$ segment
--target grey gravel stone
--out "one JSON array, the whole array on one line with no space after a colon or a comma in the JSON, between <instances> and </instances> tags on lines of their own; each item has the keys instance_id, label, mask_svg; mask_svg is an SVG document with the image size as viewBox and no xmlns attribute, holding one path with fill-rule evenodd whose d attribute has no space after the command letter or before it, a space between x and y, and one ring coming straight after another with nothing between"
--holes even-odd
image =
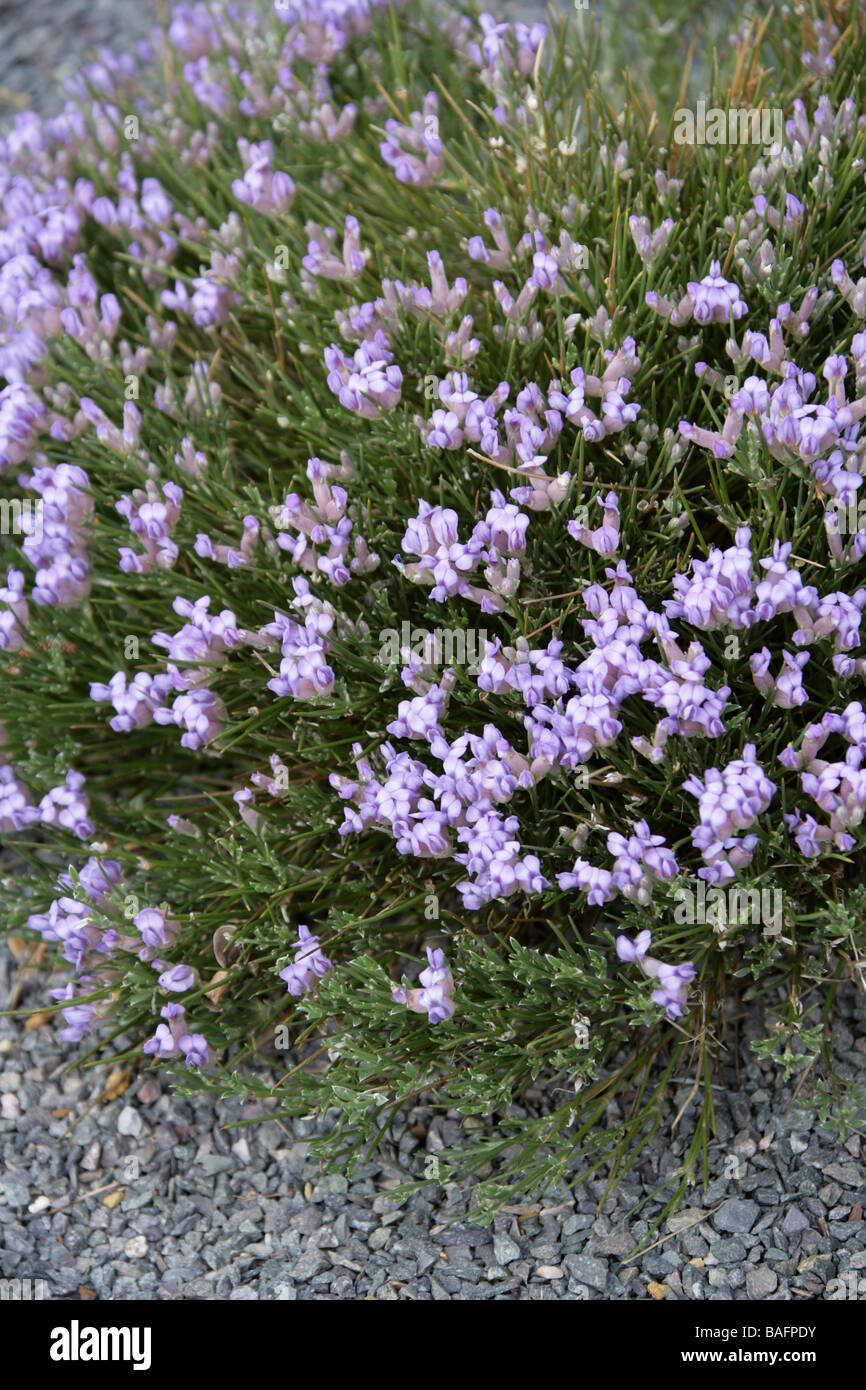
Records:
<instances>
[{"instance_id":1,"label":"grey gravel stone","mask_svg":"<svg viewBox=\"0 0 866 1390\"><path fill-rule=\"evenodd\" d=\"M564 1263L565 1267L574 1278L594 1289L604 1293L607 1286L607 1263L599 1259L584 1255L566 1257Z\"/></svg>"},{"instance_id":2,"label":"grey gravel stone","mask_svg":"<svg viewBox=\"0 0 866 1390\"><path fill-rule=\"evenodd\" d=\"M755 1269L748 1270L745 1275L746 1290L750 1299L759 1299L768 1297L775 1292L778 1286L778 1275L765 1266L760 1266Z\"/></svg>"},{"instance_id":3,"label":"grey gravel stone","mask_svg":"<svg viewBox=\"0 0 866 1390\"><path fill-rule=\"evenodd\" d=\"M733 1237L728 1239L718 1240L711 1247L713 1256L721 1265L740 1264L746 1257L746 1247L740 1239Z\"/></svg>"},{"instance_id":4,"label":"grey gravel stone","mask_svg":"<svg viewBox=\"0 0 866 1390\"><path fill-rule=\"evenodd\" d=\"M3 1184L3 1191L6 1201L10 1207L25 1207L30 1200L30 1193L27 1184L14 1180L6 1180Z\"/></svg>"},{"instance_id":5,"label":"grey gravel stone","mask_svg":"<svg viewBox=\"0 0 866 1390\"><path fill-rule=\"evenodd\" d=\"M749 1233L757 1220L761 1210L754 1201L735 1198L730 1198L713 1214L712 1221L716 1230L726 1232Z\"/></svg>"},{"instance_id":6,"label":"grey gravel stone","mask_svg":"<svg viewBox=\"0 0 866 1390\"><path fill-rule=\"evenodd\" d=\"M690 1265L684 1268L682 1276L682 1284L684 1292L689 1299L698 1299L704 1297L704 1282L698 1270Z\"/></svg>"},{"instance_id":7,"label":"grey gravel stone","mask_svg":"<svg viewBox=\"0 0 866 1390\"><path fill-rule=\"evenodd\" d=\"M235 1160L224 1155L212 1154L205 1154L201 1160L201 1165L204 1171L207 1175L211 1176L233 1170L236 1166Z\"/></svg>"},{"instance_id":8,"label":"grey gravel stone","mask_svg":"<svg viewBox=\"0 0 866 1390\"><path fill-rule=\"evenodd\" d=\"M497 1233L493 1239L493 1246L496 1258L499 1264L505 1266L520 1258L521 1252L520 1247L504 1233Z\"/></svg>"},{"instance_id":9,"label":"grey gravel stone","mask_svg":"<svg viewBox=\"0 0 866 1390\"><path fill-rule=\"evenodd\" d=\"M143 1126L143 1122L140 1112L132 1106L128 1105L122 1109L117 1122L117 1131L122 1135L137 1138L141 1133Z\"/></svg>"},{"instance_id":10,"label":"grey gravel stone","mask_svg":"<svg viewBox=\"0 0 866 1390\"><path fill-rule=\"evenodd\" d=\"M593 1222L591 1215L580 1213L575 1213L567 1218L562 1227L562 1233L564 1237L570 1237L592 1226Z\"/></svg>"},{"instance_id":11,"label":"grey gravel stone","mask_svg":"<svg viewBox=\"0 0 866 1390\"><path fill-rule=\"evenodd\" d=\"M818 1198L823 1207L829 1208L835 1205L839 1200L842 1194L842 1188L837 1182L830 1182L818 1190Z\"/></svg>"},{"instance_id":12,"label":"grey gravel stone","mask_svg":"<svg viewBox=\"0 0 866 1390\"><path fill-rule=\"evenodd\" d=\"M690 1232L681 1237L682 1248L688 1258L703 1257L708 1253L710 1248L709 1243L699 1234Z\"/></svg>"},{"instance_id":13,"label":"grey gravel stone","mask_svg":"<svg viewBox=\"0 0 866 1390\"><path fill-rule=\"evenodd\" d=\"M292 1268L291 1274L293 1279L298 1282L305 1282L312 1279L329 1265L328 1257L316 1247L311 1247L302 1253Z\"/></svg>"},{"instance_id":14,"label":"grey gravel stone","mask_svg":"<svg viewBox=\"0 0 866 1390\"><path fill-rule=\"evenodd\" d=\"M824 1167L824 1175L829 1178L848 1187L859 1188L866 1186L866 1174L852 1164L830 1163Z\"/></svg>"}]
</instances>

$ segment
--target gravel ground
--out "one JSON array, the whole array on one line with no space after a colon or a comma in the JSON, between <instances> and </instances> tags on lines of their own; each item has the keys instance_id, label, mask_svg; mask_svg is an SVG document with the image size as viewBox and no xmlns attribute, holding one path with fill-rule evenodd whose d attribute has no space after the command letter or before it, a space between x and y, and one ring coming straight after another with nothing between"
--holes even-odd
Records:
<instances>
[{"instance_id":1,"label":"gravel ground","mask_svg":"<svg viewBox=\"0 0 866 1390\"><path fill-rule=\"evenodd\" d=\"M65 99L61 80L76 73L92 49L105 44L116 51L133 51L138 41L147 36L158 19L158 0L2 0L0 7L0 124L5 126L18 109L33 108L48 116L58 113Z\"/></svg>"},{"instance_id":2,"label":"gravel ground","mask_svg":"<svg viewBox=\"0 0 866 1390\"><path fill-rule=\"evenodd\" d=\"M389 1194L400 1180L421 1174L430 1154L459 1137L459 1114L436 1118L423 1104L401 1114L375 1158L352 1176L325 1172L309 1154L309 1139L328 1125L328 1118L270 1119L267 1103L177 1098L158 1071L137 1072L114 1100L105 1096L109 1072L76 1069L51 1023L27 1029L24 1019L0 1018L0 1278L44 1279L44 1297L52 1299L358 1300L547 1299L789 1300L866 1296L866 1177L858 1134L840 1145L768 1066L755 1063L748 1042L762 1030L754 1008L740 1023L738 1079L733 1056L716 1102L718 1136L711 1148L709 1186L692 1188L687 1206L655 1232L649 1228L665 1201L653 1192L678 1167L691 1135L691 1108L671 1143L669 1123L687 1091L673 1089L667 1119L614 1195L603 1202L603 1179L549 1193L538 1206L512 1209L486 1228L472 1222L472 1184L446 1190L437 1185L398 1203ZM832 1032L840 1068L866 1085L866 997L843 987ZM9 1001L21 969L4 946L0 951L0 1001ZM37 1008L45 1002L45 972L25 976L19 1007ZM522 1097L526 1106L545 1106L543 1092ZM231 1129L233 1122L260 1117L262 1123Z\"/></svg>"},{"instance_id":3,"label":"gravel ground","mask_svg":"<svg viewBox=\"0 0 866 1390\"><path fill-rule=\"evenodd\" d=\"M771 1068L754 1062L748 1040L763 1034L759 1012L753 1008L741 1022L738 1051L715 1098L718 1136L711 1150L709 1187L692 1189L689 1205L656 1232L649 1227L665 1201L651 1194L679 1165L692 1132L690 1109L671 1143L669 1124L657 1133L617 1192L605 1201L603 1180L549 1194L538 1207L512 1210L486 1229L472 1222L472 1187L429 1190L397 1204L389 1194L400 1180L420 1174L429 1156L459 1136L459 1115L437 1118L421 1105L400 1116L377 1157L352 1177L323 1173L307 1150L328 1119L276 1120L261 1103L188 1101L175 1097L160 1072L139 1072L113 1101L105 1096L107 1073L69 1067L68 1051L51 1023L27 1029L25 1020L0 1017L0 1278L43 1279L45 1297L55 1299L577 1299L802 1300L866 1296L866 1178L858 1134L840 1146ZM26 105L52 114L64 99L54 71L71 74L94 44L131 49L156 20L156 0L4 0L0 21L0 126ZM866 1084L866 998L850 989L840 991L833 1035L840 1067ZM8 1007L20 970L6 948L0 948L0 1009ZM19 1006L37 1008L46 1001L44 976L24 979ZM501 8L533 19L544 8L524 1ZM670 1121L687 1093L676 1088L670 1096ZM543 1093L524 1096L526 1106L545 1106ZM232 1122L260 1117L261 1123L232 1130Z\"/></svg>"},{"instance_id":4,"label":"gravel ground","mask_svg":"<svg viewBox=\"0 0 866 1390\"><path fill-rule=\"evenodd\" d=\"M0 7L0 128L6 127L17 110L33 108L45 115L55 115L63 106L62 79L75 74L94 49L104 44L116 51L133 52L138 41L148 36L159 19L159 0L2 0ZM540 0L491 0L493 9L507 17L518 17L529 23L544 18L547 6ZM249 0L250 4L266 5L267 0ZM172 0L166 0L167 11L171 12ZM562 0L564 9L569 0Z\"/></svg>"}]
</instances>

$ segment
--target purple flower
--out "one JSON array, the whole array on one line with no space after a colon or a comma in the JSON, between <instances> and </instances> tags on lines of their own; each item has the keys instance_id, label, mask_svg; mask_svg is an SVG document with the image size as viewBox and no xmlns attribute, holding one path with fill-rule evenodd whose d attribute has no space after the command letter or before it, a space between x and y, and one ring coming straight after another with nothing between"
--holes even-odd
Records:
<instances>
[{"instance_id":1,"label":"purple flower","mask_svg":"<svg viewBox=\"0 0 866 1390\"><path fill-rule=\"evenodd\" d=\"M422 187L432 184L444 170L443 145L439 134L438 99L435 93L428 92L422 112L412 112L407 126L390 117L385 122L386 140L380 143L380 150L383 160L393 169L397 181Z\"/></svg>"},{"instance_id":2,"label":"purple flower","mask_svg":"<svg viewBox=\"0 0 866 1390\"><path fill-rule=\"evenodd\" d=\"M674 967L656 962L657 967L656 974L659 986L651 995L653 1001L665 1008L668 1018L673 1021L683 1015L688 982L696 976L696 969L690 961ZM646 959L643 963L645 968L648 963Z\"/></svg>"},{"instance_id":3,"label":"purple flower","mask_svg":"<svg viewBox=\"0 0 866 1390\"><path fill-rule=\"evenodd\" d=\"M555 258L547 249L545 241L541 233L536 230L534 234L535 244L535 251L533 255L533 267L529 282L537 289L547 291L555 290L559 283L559 265Z\"/></svg>"},{"instance_id":4,"label":"purple flower","mask_svg":"<svg viewBox=\"0 0 866 1390\"><path fill-rule=\"evenodd\" d=\"M196 978L195 974L191 968L184 964L178 964L163 971L158 978L158 982L161 987L172 992L184 992L195 984Z\"/></svg>"},{"instance_id":5,"label":"purple flower","mask_svg":"<svg viewBox=\"0 0 866 1390\"><path fill-rule=\"evenodd\" d=\"M65 1042L76 1044L92 1031L95 1021L95 1006L86 1004L77 1004L61 1010L67 1026L60 1030L59 1036Z\"/></svg>"},{"instance_id":6,"label":"purple flower","mask_svg":"<svg viewBox=\"0 0 866 1390\"><path fill-rule=\"evenodd\" d=\"M584 545L594 550L601 555L609 555L618 547L620 538L620 515L617 494L611 491L605 497L603 503L597 499L603 506L603 525L592 532L577 520L569 520L567 529L570 535Z\"/></svg>"},{"instance_id":7,"label":"purple flower","mask_svg":"<svg viewBox=\"0 0 866 1390\"><path fill-rule=\"evenodd\" d=\"M326 660L328 645L325 636L332 624L331 610L324 606L318 609L310 607L303 625L275 612L275 622L260 629L263 635L279 639L282 653L278 676L267 682L268 688L278 695L285 696L289 695L298 700L310 699L331 694L336 676ZM296 586L307 582L299 579Z\"/></svg>"},{"instance_id":8,"label":"purple flower","mask_svg":"<svg viewBox=\"0 0 866 1390\"><path fill-rule=\"evenodd\" d=\"M235 179L232 184L232 192L238 200L255 208L261 212L270 214L287 212L295 198L295 184L287 173L272 169L271 165L274 155L272 143L266 140L256 144L239 137L238 148L247 166L242 179Z\"/></svg>"},{"instance_id":9,"label":"purple flower","mask_svg":"<svg viewBox=\"0 0 866 1390\"><path fill-rule=\"evenodd\" d=\"M337 254L335 247L336 231L330 227L322 229L314 222L307 222L305 229L308 239L308 253L301 262L309 275L335 280L353 280L363 272L368 254L361 250L359 223L353 215L346 216L341 255Z\"/></svg>"},{"instance_id":10,"label":"purple flower","mask_svg":"<svg viewBox=\"0 0 866 1390\"><path fill-rule=\"evenodd\" d=\"M327 385L343 406L365 418L375 418L383 411L393 410L400 401L403 377L400 369L395 363L386 338L380 329L373 339L362 343L350 359L333 343L324 350L324 362L328 370Z\"/></svg>"},{"instance_id":11,"label":"purple flower","mask_svg":"<svg viewBox=\"0 0 866 1390\"><path fill-rule=\"evenodd\" d=\"M420 988L410 989L394 986L391 993L394 1002L402 1004L414 1012L426 1012L430 1023L435 1025L452 1016L456 1008L452 998L454 983L451 971L448 966L442 949L426 947L428 967L418 975Z\"/></svg>"},{"instance_id":12,"label":"purple flower","mask_svg":"<svg viewBox=\"0 0 866 1390\"><path fill-rule=\"evenodd\" d=\"M88 816L88 799L83 793L85 780L82 774L68 770L64 785L52 789L41 801L39 807L39 816L42 823L48 825L55 825L70 831L82 839L89 839L94 834L94 827Z\"/></svg>"},{"instance_id":13,"label":"purple flower","mask_svg":"<svg viewBox=\"0 0 866 1390\"><path fill-rule=\"evenodd\" d=\"M77 1003L64 1008L61 1012L68 1026L61 1030L59 1036L63 1041L75 1044L79 1042L93 1030L97 1017L97 1008L95 1004ZM55 999L69 1001L74 1000L80 987L78 983L71 981L66 986L49 990L49 996Z\"/></svg>"},{"instance_id":14,"label":"purple flower","mask_svg":"<svg viewBox=\"0 0 866 1390\"><path fill-rule=\"evenodd\" d=\"M122 877L121 865L117 861L101 860L91 856L79 871L78 877L80 885L92 901L102 904L111 891L120 881ZM70 874L65 873L58 875L58 886L72 889L73 882Z\"/></svg>"},{"instance_id":15,"label":"purple flower","mask_svg":"<svg viewBox=\"0 0 866 1390\"><path fill-rule=\"evenodd\" d=\"M201 1034L183 1034L178 1041L178 1045L185 1058L187 1067L203 1067L211 1060L211 1053L205 1038Z\"/></svg>"},{"instance_id":16,"label":"purple flower","mask_svg":"<svg viewBox=\"0 0 866 1390\"><path fill-rule=\"evenodd\" d=\"M179 928L179 923L175 921L167 921L164 913L154 908L145 908L136 914L133 920L135 926L139 931L146 946L153 949L163 948L172 944Z\"/></svg>"},{"instance_id":17,"label":"purple flower","mask_svg":"<svg viewBox=\"0 0 866 1390\"><path fill-rule=\"evenodd\" d=\"M607 870L593 866L581 858L577 858L571 872L557 874L557 881L561 889L576 888L587 893L587 904L601 906L617 897L613 874Z\"/></svg>"},{"instance_id":18,"label":"purple flower","mask_svg":"<svg viewBox=\"0 0 866 1390\"><path fill-rule=\"evenodd\" d=\"M7 765L0 766L0 831L5 832L22 830L40 820L40 809L34 806L29 792L18 780L11 766Z\"/></svg>"},{"instance_id":19,"label":"purple flower","mask_svg":"<svg viewBox=\"0 0 866 1390\"><path fill-rule=\"evenodd\" d=\"M155 708L163 703L164 695L159 679L142 672L136 674L130 683L125 673L121 671L114 674L108 683L92 682L90 686L90 698L96 702L110 701L117 712L109 722L109 727L115 732L128 732L133 729L146 727L152 720Z\"/></svg>"},{"instance_id":20,"label":"purple flower","mask_svg":"<svg viewBox=\"0 0 866 1390\"><path fill-rule=\"evenodd\" d=\"M637 963L645 974L656 981L658 986L651 994L653 1001L664 1008L669 1019L673 1021L683 1015L688 983L696 976L696 970L692 962L686 962L674 967L664 963L649 955L648 950L651 943L651 932L647 928L639 933L633 942L621 935L616 938L616 949L619 959L628 962Z\"/></svg>"},{"instance_id":21,"label":"purple flower","mask_svg":"<svg viewBox=\"0 0 866 1390\"><path fill-rule=\"evenodd\" d=\"M746 744L743 751L743 757L728 764L721 772L715 768L708 769L703 780L693 776L683 783L683 788L699 799L700 824L692 833L692 842L701 852L707 868L699 871L700 876L712 882L724 881L733 875L734 867L742 867L751 855L734 866L726 850L741 848L735 832L749 828L767 808L777 789L776 785L768 779L756 760L754 744Z\"/></svg>"},{"instance_id":22,"label":"purple flower","mask_svg":"<svg viewBox=\"0 0 866 1390\"><path fill-rule=\"evenodd\" d=\"M299 997L314 984L315 980L322 977L332 969L331 961L321 952L318 937L314 937L306 925L300 924L298 928L299 946L292 963L279 972L279 978L286 981L289 993L295 997Z\"/></svg>"},{"instance_id":23,"label":"purple flower","mask_svg":"<svg viewBox=\"0 0 866 1390\"><path fill-rule=\"evenodd\" d=\"M42 427L47 412L44 404L29 385L18 381L12 381L0 390L0 470L10 465L14 466L23 463L28 457L34 438Z\"/></svg>"},{"instance_id":24,"label":"purple flower","mask_svg":"<svg viewBox=\"0 0 866 1390\"><path fill-rule=\"evenodd\" d=\"M710 268L710 273L699 282L689 282L687 288L693 303L692 312L696 322L703 324L714 322L729 323L731 316L735 319L741 318L747 311L747 305L741 298L739 288L733 283L726 280L720 273L720 261L712 261Z\"/></svg>"},{"instance_id":25,"label":"purple flower","mask_svg":"<svg viewBox=\"0 0 866 1390\"><path fill-rule=\"evenodd\" d=\"M619 959L629 962L641 962L647 954L652 938L651 930L645 929L639 933L633 942L623 935L616 936L616 949Z\"/></svg>"},{"instance_id":26,"label":"purple flower","mask_svg":"<svg viewBox=\"0 0 866 1390\"><path fill-rule=\"evenodd\" d=\"M164 1023L159 1023L153 1036L144 1042L142 1049L145 1053L159 1057L166 1057L174 1055L177 1049L177 1044L168 1025Z\"/></svg>"},{"instance_id":27,"label":"purple flower","mask_svg":"<svg viewBox=\"0 0 866 1390\"><path fill-rule=\"evenodd\" d=\"M180 741L182 746L194 750L208 745L222 732L227 716L222 700L209 688L196 687L177 696L170 708L160 707L154 710L154 718L159 725L173 723L184 731Z\"/></svg>"},{"instance_id":28,"label":"purple flower","mask_svg":"<svg viewBox=\"0 0 866 1390\"><path fill-rule=\"evenodd\" d=\"M7 585L0 588L0 602L7 605L5 611L0 611L0 649L12 652L19 651L24 644L25 637L21 625L26 627L29 615L28 605L24 596L24 576L22 571L10 569L7 575Z\"/></svg>"}]
</instances>

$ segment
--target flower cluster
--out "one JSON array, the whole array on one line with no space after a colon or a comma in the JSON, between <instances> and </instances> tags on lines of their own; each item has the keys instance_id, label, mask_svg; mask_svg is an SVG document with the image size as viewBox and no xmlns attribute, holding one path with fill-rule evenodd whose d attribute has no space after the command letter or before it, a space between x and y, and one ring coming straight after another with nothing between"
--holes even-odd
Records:
<instances>
[{"instance_id":1,"label":"flower cluster","mask_svg":"<svg viewBox=\"0 0 866 1390\"><path fill-rule=\"evenodd\" d=\"M128 547L120 548L120 569L127 573L146 573L151 567L172 568L178 557L178 547L171 539L171 532L179 519L184 492L178 485L170 482L162 485L162 495L154 482L149 478L144 489L136 489L131 496L124 496L115 503L116 511L128 520L130 528L143 544L143 554Z\"/></svg>"},{"instance_id":2,"label":"flower cluster","mask_svg":"<svg viewBox=\"0 0 866 1390\"><path fill-rule=\"evenodd\" d=\"M595 868L579 857L570 872L557 874L557 882L562 889L577 888L586 893L589 905L601 905L612 900L620 893L629 900L645 905L650 901L652 879L663 882L676 876L679 870L675 856L665 845L665 837L651 834L647 821L633 823L631 834L627 837L611 831L607 838L607 850L615 859L612 870Z\"/></svg>"},{"instance_id":3,"label":"flower cluster","mask_svg":"<svg viewBox=\"0 0 866 1390\"><path fill-rule=\"evenodd\" d=\"M118 951L132 952L158 972L158 986L167 993L181 992L195 985L198 974L184 963L168 966L159 953L173 944L180 930L180 922L167 917L164 910L148 907L133 913L133 925L139 936L131 936L125 921L131 913L121 909L118 893L122 886L122 868L118 862L90 856L74 878L68 872L60 875L56 884L61 894L52 901L47 912L30 914L27 925L48 942L57 943L65 960L73 966L77 976L62 988L51 991L52 997L63 1002L77 1000L82 990L90 991L115 973ZM168 1022L158 1025L155 1035L143 1044L143 1051L163 1058L182 1054L188 1066L202 1066L211 1060L211 1050L202 1034L190 1033L184 1021L185 1007L173 1001L163 1007L160 1014ZM65 1041L76 1043L93 1031L103 1011L103 1005L89 1002L69 1003L61 1010L67 1026L60 1034ZM65 788L51 793L62 814L75 814L66 809L71 803ZM71 895L78 889L87 901Z\"/></svg>"},{"instance_id":4,"label":"flower cluster","mask_svg":"<svg viewBox=\"0 0 866 1390\"><path fill-rule=\"evenodd\" d=\"M22 543L22 551L35 570L31 598L38 605L65 608L79 604L90 592L91 578L86 549L86 526L92 511L92 501L88 476L82 468L62 462L55 467L37 468L29 479L22 479L22 484L40 494L39 511L42 525L33 527Z\"/></svg>"},{"instance_id":5,"label":"flower cluster","mask_svg":"<svg viewBox=\"0 0 866 1390\"><path fill-rule=\"evenodd\" d=\"M342 406L357 413L363 418L375 418L383 411L393 410L400 401L403 377L399 366L393 363L393 357L386 335L379 329L372 339L363 341L351 357L347 357L338 346L333 344L325 349L324 360L328 371L327 384Z\"/></svg>"},{"instance_id":6,"label":"flower cluster","mask_svg":"<svg viewBox=\"0 0 866 1390\"><path fill-rule=\"evenodd\" d=\"M408 126L390 118L385 123L385 130L388 138L379 145L382 158L394 171L395 178L402 183L426 186L435 182L444 170L444 150L439 131L438 99L435 93L429 92L426 96L422 112L412 112Z\"/></svg>"},{"instance_id":7,"label":"flower cluster","mask_svg":"<svg viewBox=\"0 0 866 1390\"><path fill-rule=\"evenodd\" d=\"M275 612L274 621L261 629L262 636L274 639L279 643L281 654L279 675L267 682L268 688L278 695L303 700L330 694L335 680L334 672L326 660L328 649L327 635L334 625L334 610L330 604L317 599L311 594L305 579L295 579L293 583L297 597L293 606L303 614L303 621L299 622L280 613Z\"/></svg>"},{"instance_id":8,"label":"flower cluster","mask_svg":"<svg viewBox=\"0 0 866 1390\"><path fill-rule=\"evenodd\" d=\"M787 768L801 772L801 788L829 817L828 822L819 822L812 814L804 815L799 808L785 816L786 825L793 833L800 852L810 858L817 857L833 843L842 852L853 850L857 842L851 831L859 828L866 816L866 770L860 771L866 748L866 717L860 702L852 702L840 714L828 713L819 722L805 728L799 751L789 744L778 759ZM832 734L840 735L848 745L843 761L830 762L816 756Z\"/></svg>"},{"instance_id":9,"label":"flower cluster","mask_svg":"<svg viewBox=\"0 0 866 1390\"><path fill-rule=\"evenodd\" d=\"M159 1024L153 1036L144 1042L142 1050L162 1060L180 1054L188 1067L203 1067L211 1060L212 1054L205 1038L200 1033L190 1033L186 1023L184 1006L171 1001L160 1009L161 1017L166 1021Z\"/></svg>"},{"instance_id":10,"label":"flower cluster","mask_svg":"<svg viewBox=\"0 0 866 1390\"><path fill-rule=\"evenodd\" d=\"M90 906L65 893L51 902L48 912L31 914L28 918L28 926L41 934L44 940L60 943L63 956L80 972L101 956L109 956L119 943L120 937L114 926L101 927L93 914L94 907L105 910L107 897L121 880L121 868L118 862L91 857L81 869L78 876L80 886L89 901ZM70 875L60 875L57 888L73 890L73 883Z\"/></svg>"},{"instance_id":11,"label":"flower cluster","mask_svg":"<svg viewBox=\"0 0 866 1390\"><path fill-rule=\"evenodd\" d=\"M697 872L711 884L723 883L733 878L736 870L750 863L757 841L757 835L740 836L738 832L749 829L769 805L778 788L766 775L756 759L755 744L745 744L742 759L735 759L723 769L708 768L704 778L691 777L683 784L685 789L698 799L700 824L692 833L692 842L701 852L706 866Z\"/></svg>"},{"instance_id":12,"label":"flower cluster","mask_svg":"<svg viewBox=\"0 0 866 1390\"><path fill-rule=\"evenodd\" d=\"M478 604L484 613L497 613L504 607L503 595L509 597L515 592L520 576L520 564L515 556L525 548L525 534L528 518L496 491L491 495L492 505L483 522L478 523L468 541L459 541L457 513L452 508L434 507L421 499L418 514L409 524L402 541L402 550L415 558L408 564L399 563L401 570L410 581L429 586L430 598L442 604L456 595ZM468 578L485 561L487 566L484 572L489 588L470 583Z\"/></svg>"},{"instance_id":13,"label":"flower cluster","mask_svg":"<svg viewBox=\"0 0 866 1390\"><path fill-rule=\"evenodd\" d=\"M83 775L71 769L67 772L64 783L50 789L36 806L29 790L20 782L12 766L4 761L0 765L0 830L6 833L25 829L37 824L52 826L71 833L83 841L92 837L94 828L89 816L89 807Z\"/></svg>"},{"instance_id":14,"label":"flower cluster","mask_svg":"<svg viewBox=\"0 0 866 1390\"><path fill-rule=\"evenodd\" d=\"M674 967L664 963L647 954L653 938L649 929L643 929L632 942L626 936L618 936L616 940L617 955L621 960L638 964L645 974L655 981L657 986L652 992L652 1000L665 1009L668 1018L673 1021L683 1016L688 984L697 973L693 962L684 962Z\"/></svg>"},{"instance_id":15,"label":"flower cluster","mask_svg":"<svg viewBox=\"0 0 866 1390\"><path fill-rule=\"evenodd\" d=\"M393 987L391 993L393 1001L404 1005L414 1012L426 1012L430 1023L437 1024L444 1021L453 1015L456 1007L452 998L454 980L442 949L427 947L428 967L419 974L419 988Z\"/></svg>"},{"instance_id":16,"label":"flower cluster","mask_svg":"<svg viewBox=\"0 0 866 1390\"><path fill-rule=\"evenodd\" d=\"M288 992L296 998L309 989L316 979L320 978L331 970L331 962L320 950L319 939L311 933L307 925L301 924L298 927L299 946L292 963L279 972L279 977L286 981Z\"/></svg>"},{"instance_id":17,"label":"flower cluster","mask_svg":"<svg viewBox=\"0 0 866 1390\"><path fill-rule=\"evenodd\" d=\"M349 479L354 477L354 464L344 452L339 468L325 463L320 458L310 458L307 467L307 475L313 485L314 505L306 504L297 493L288 494L282 508L271 508L271 518L281 530L276 537L277 544L286 551L299 569L322 574L335 586L347 584L352 574L369 573L378 566L379 557L369 551L363 538L355 536L353 557L348 559L353 523L346 514L348 495L343 486L330 482L331 478ZM297 536L288 535L289 530L297 532Z\"/></svg>"},{"instance_id":18,"label":"flower cluster","mask_svg":"<svg viewBox=\"0 0 866 1390\"><path fill-rule=\"evenodd\" d=\"M741 296L738 286L721 275L720 261L712 261L708 274L699 281L688 281L687 292L676 305L655 291L646 292L646 301L650 308L676 326L682 326L691 319L703 326L714 322L727 324L744 316L748 311L748 306Z\"/></svg>"},{"instance_id":19,"label":"flower cluster","mask_svg":"<svg viewBox=\"0 0 866 1390\"><path fill-rule=\"evenodd\" d=\"M334 228L328 227L323 230L311 221L306 224L306 233L309 238L307 255L303 259L302 264L309 277L320 277L333 280L354 280L362 273L369 257L361 248L359 223L356 217L348 214L345 220L345 231L340 255L336 254L334 244L337 233Z\"/></svg>"},{"instance_id":20,"label":"flower cluster","mask_svg":"<svg viewBox=\"0 0 866 1390\"><path fill-rule=\"evenodd\" d=\"M245 167L243 177L232 181L232 192L237 199L263 213L274 214L288 211L294 199L296 190L294 182L287 172L273 169L274 151L272 143L266 140L254 144L242 138L237 143Z\"/></svg>"}]
</instances>

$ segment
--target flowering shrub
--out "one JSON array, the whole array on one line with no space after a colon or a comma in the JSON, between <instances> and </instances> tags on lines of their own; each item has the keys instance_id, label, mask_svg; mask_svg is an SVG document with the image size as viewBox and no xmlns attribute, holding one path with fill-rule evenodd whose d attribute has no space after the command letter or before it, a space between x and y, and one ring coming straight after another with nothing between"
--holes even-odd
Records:
<instances>
[{"instance_id":1,"label":"flowering shrub","mask_svg":"<svg viewBox=\"0 0 866 1390\"><path fill-rule=\"evenodd\" d=\"M329 1107L337 1118L326 1152L355 1152L413 1095L503 1124L438 1157L440 1174L480 1171L479 1210L601 1163L613 1141L636 1142L676 1067L708 1084L727 997L744 981L768 993L775 1017L760 1050L791 1071L825 1060L821 982L864 970L864 910L866 517L860 510L866 389L864 14L840 1L820 22L791 13L731 36L733 86L714 98L782 108L785 139L771 144L673 143L674 110L605 100L579 20L530 27L461 9L360 0L284 0L271 15L187 4L133 56L103 56L83 72L61 117L18 116L0 147L0 467L9 555L0 592L0 829L30 867L3 904L5 924L52 942L72 977L54 992L66 1042L97 1041L111 1025L196 1087L275 1094L289 1112ZM542 1118L517 1103L537 1076L558 1077L553 1112ZM277 1064L285 1047L297 1061L273 1090L246 1061L252 1051ZM624 1130L602 1124L615 1089L642 1100ZM712 1130L707 1104L685 1172ZM772 92L757 89L761 67L776 67ZM660 1082L649 1069L660 1048L670 1060ZM823 1076L818 1097L848 1113Z\"/></svg>"}]
</instances>

